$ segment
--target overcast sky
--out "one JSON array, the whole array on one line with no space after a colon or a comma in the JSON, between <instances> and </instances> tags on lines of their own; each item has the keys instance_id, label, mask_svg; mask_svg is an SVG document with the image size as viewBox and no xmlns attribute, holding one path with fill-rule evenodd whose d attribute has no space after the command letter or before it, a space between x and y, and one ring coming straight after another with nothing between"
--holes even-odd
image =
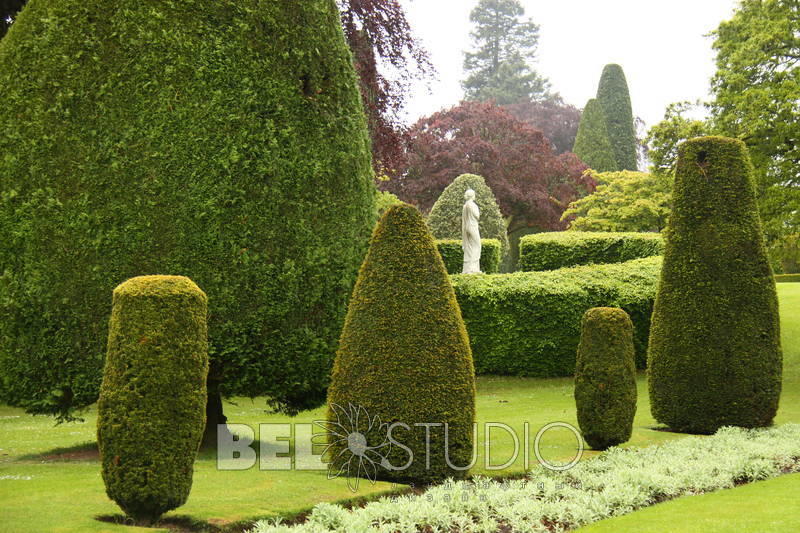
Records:
<instances>
[{"instance_id":1,"label":"overcast sky","mask_svg":"<svg viewBox=\"0 0 800 533\"><path fill-rule=\"evenodd\" d=\"M704 36L732 15L738 0L521 0L527 14L541 27L537 69L551 81L554 90L560 92L566 101L580 108L595 94L603 65L618 62L624 69L629 85L634 113L651 125L661 120L668 103L684 100L706 99L714 66L710 38ZM407 109L410 121L458 103L464 94L461 89L463 52L471 46L469 14L479 0L401 0L412 28L427 48L438 71L438 79L431 84L432 95L423 86L415 88Z\"/></svg>"}]
</instances>

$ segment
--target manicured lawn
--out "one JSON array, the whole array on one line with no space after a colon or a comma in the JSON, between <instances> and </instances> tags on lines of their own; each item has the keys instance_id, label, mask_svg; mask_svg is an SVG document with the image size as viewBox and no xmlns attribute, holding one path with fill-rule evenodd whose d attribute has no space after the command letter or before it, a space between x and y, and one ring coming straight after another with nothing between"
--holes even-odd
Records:
<instances>
[{"instance_id":1,"label":"manicured lawn","mask_svg":"<svg viewBox=\"0 0 800 533\"><path fill-rule=\"evenodd\" d=\"M87 411L85 422L54 426L51 418L28 416L18 409L0 405L0 531L54 531L71 532L94 531L129 531L133 529L94 520L95 515L119 515L119 509L105 495L97 460L85 452L95 439L95 411ZM204 455L198 460L192 493L187 504L168 516L188 516L195 520L221 525L240 520L294 513L307 509L319 502L340 500L354 496L343 479L328 480L325 472L303 471L261 471L256 468L243 471L218 471L214 456ZM536 379L483 377L478 380L479 461L473 472L504 476L522 472L524 468L522 452L511 467L501 472L486 470L484 459L484 423L495 422L510 425L522 439L525 422L529 425L531 446L538 429L551 422L560 421L576 424L571 379ZM779 284L785 357L784 391L777 423L800 422L800 283ZM323 417L323 409L303 413L294 419L264 412L264 400L237 399L225 407L230 422L256 425L260 423L310 423ZM644 375L638 377L639 405L632 440L625 446L645 446L682 436L654 429L656 424L650 415ZM546 460L569 460L575 454L576 440L568 430L552 430L543 438L541 449ZM492 430L491 464L503 464L513 452L513 439L499 430ZM365 496L392 489L390 484L361 482L357 496ZM55 448L75 448L79 451L66 460L48 456ZM532 465L535 458L532 449L529 454ZM583 457L591 457L595 452L587 452Z\"/></svg>"},{"instance_id":2,"label":"manicured lawn","mask_svg":"<svg viewBox=\"0 0 800 533\"><path fill-rule=\"evenodd\" d=\"M602 521L580 529L583 533L661 533L699 531L707 531L716 533L767 532L781 533L800 530L800 503L797 498L800 493L800 474L794 474L718 492L681 498L647 508L631 514Z\"/></svg>"}]
</instances>

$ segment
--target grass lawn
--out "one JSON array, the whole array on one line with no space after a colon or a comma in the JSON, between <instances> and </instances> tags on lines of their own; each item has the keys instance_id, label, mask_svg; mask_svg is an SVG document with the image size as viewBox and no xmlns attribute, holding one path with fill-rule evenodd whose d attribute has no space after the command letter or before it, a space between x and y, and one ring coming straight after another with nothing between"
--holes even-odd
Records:
<instances>
[{"instance_id":1,"label":"grass lawn","mask_svg":"<svg viewBox=\"0 0 800 533\"><path fill-rule=\"evenodd\" d=\"M119 515L119 509L106 497L97 460L90 452L95 438L95 411L86 412L85 422L54 426L51 418L30 416L18 409L0 405L0 532L56 531L65 532L130 531L134 529L95 520L96 515ZM214 455L203 455L198 459L192 493L186 505L167 515L220 526L241 520L300 512L319 502L373 495L393 489L388 483L361 483L357 494L352 493L343 479L328 480L325 471L262 471L255 468L243 471L218 471ZM491 421L510 425L522 438L525 422L529 426L531 444L539 429L550 422L563 421L576 425L571 379L539 379L482 377L478 379L479 461L473 472L505 476L525 471L522 452L513 465L500 472L485 469L483 424ZM778 286L781 303L785 361L784 390L776 423L800 422L800 283L785 283ZM323 417L324 409L305 412L294 419L265 412L263 400L240 399L226 405L229 422L256 426L260 423L310 423ZM644 446L683 436L654 429L656 424L650 415L645 378L639 375L639 403L632 440L625 446ZM576 449L575 437L566 429L548 431L541 443L545 460L564 461L573 457ZM511 456L514 446L512 438L499 430L492 430L491 462L495 465L503 463ZM761 486L772 487L770 482L727 492L746 490L758 492ZM682 504L681 500L652 508L663 509ZM531 464L536 459L530 450ZM588 451L585 458L596 454Z\"/></svg>"}]
</instances>

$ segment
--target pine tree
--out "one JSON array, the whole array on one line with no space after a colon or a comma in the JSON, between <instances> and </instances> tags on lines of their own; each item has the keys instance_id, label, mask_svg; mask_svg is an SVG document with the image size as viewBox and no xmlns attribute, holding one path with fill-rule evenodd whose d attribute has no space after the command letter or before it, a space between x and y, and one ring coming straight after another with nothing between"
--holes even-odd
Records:
<instances>
[{"instance_id":1,"label":"pine tree","mask_svg":"<svg viewBox=\"0 0 800 533\"><path fill-rule=\"evenodd\" d=\"M494 100L498 105L514 104L522 101L539 100L548 95L549 82L529 66L535 59L539 36L539 26L529 20L522 20L524 9L518 0L481 0L471 13L470 18L475 27L471 34L474 51L465 53L464 68L467 77L462 83L467 100L478 101Z\"/></svg>"},{"instance_id":2,"label":"pine tree","mask_svg":"<svg viewBox=\"0 0 800 533\"><path fill-rule=\"evenodd\" d=\"M610 64L604 68L598 88L597 99L604 111L609 139L613 147L617 170L637 170L637 144L630 97L626 77L620 65Z\"/></svg>"},{"instance_id":3,"label":"pine tree","mask_svg":"<svg viewBox=\"0 0 800 533\"><path fill-rule=\"evenodd\" d=\"M606 172L619 170L614 154L614 150L609 138L604 112L600 103L595 99L590 99L583 111L574 146L573 151L584 163L597 172Z\"/></svg>"}]
</instances>

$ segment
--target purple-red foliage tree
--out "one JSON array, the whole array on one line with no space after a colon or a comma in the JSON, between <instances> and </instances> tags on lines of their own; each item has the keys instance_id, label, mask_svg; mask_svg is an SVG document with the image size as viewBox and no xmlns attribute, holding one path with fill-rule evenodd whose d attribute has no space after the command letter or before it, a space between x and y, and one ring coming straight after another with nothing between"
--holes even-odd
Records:
<instances>
[{"instance_id":1,"label":"purple-red foliage tree","mask_svg":"<svg viewBox=\"0 0 800 533\"><path fill-rule=\"evenodd\" d=\"M354 56L355 65L360 79L361 91L372 141L373 161L376 172L380 175L395 172L405 166L405 153L403 147L407 139L407 129L399 116L408 96L411 81L433 75L434 69L426 51L414 37L399 0L337 0L341 11L342 24L346 38ZM393 71L393 76L387 76L382 70Z\"/></svg>"},{"instance_id":2,"label":"purple-red foliage tree","mask_svg":"<svg viewBox=\"0 0 800 533\"><path fill-rule=\"evenodd\" d=\"M595 182L583 173L587 166L573 153L556 154L551 143L542 132L516 119L503 109L491 103L463 102L458 106L434 114L417 122L409 131L408 165L404 171L393 176L383 187L426 211L430 209L445 187L461 174L471 173L483 176L492 190L505 217L510 217L508 232L527 226L548 230L565 230L566 223L559 219L570 202L594 190Z\"/></svg>"}]
</instances>

